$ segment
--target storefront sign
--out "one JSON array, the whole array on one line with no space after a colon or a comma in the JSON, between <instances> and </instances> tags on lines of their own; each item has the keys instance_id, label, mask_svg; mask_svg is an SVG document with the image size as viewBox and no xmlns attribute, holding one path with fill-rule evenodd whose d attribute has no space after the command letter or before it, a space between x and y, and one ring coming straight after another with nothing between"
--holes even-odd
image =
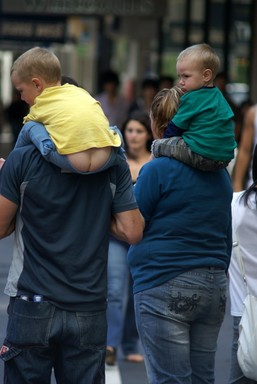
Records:
<instances>
[{"instance_id":1,"label":"storefront sign","mask_svg":"<svg viewBox=\"0 0 257 384\"><path fill-rule=\"evenodd\" d=\"M35 41L49 41L62 42L65 40L66 24L64 21L56 20L43 21L35 20L25 20L20 18L18 19L9 19L0 18L0 40L12 40Z\"/></svg>"},{"instance_id":2,"label":"storefront sign","mask_svg":"<svg viewBox=\"0 0 257 384\"><path fill-rule=\"evenodd\" d=\"M82 15L103 15L110 14L119 16L124 15L149 15L157 17L160 16L164 16L166 12L166 0L1 0L0 2L2 10L2 13L31 14L43 14Z\"/></svg>"}]
</instances>

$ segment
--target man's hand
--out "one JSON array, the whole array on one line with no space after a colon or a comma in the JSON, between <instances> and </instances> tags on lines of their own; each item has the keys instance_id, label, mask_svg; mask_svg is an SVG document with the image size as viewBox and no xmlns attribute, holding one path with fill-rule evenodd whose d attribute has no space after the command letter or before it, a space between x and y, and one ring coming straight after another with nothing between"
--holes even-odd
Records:
<instances>
[{"instance_id":1,"label":"man's hand","mask_svg":"<svg viewBox=\"0 0 257 384\"><path fill-rule=\"evenodd\" d=\"M0 159L0 171L5 161L5 159L1 158Z\"/></svg>"}]
</instances>

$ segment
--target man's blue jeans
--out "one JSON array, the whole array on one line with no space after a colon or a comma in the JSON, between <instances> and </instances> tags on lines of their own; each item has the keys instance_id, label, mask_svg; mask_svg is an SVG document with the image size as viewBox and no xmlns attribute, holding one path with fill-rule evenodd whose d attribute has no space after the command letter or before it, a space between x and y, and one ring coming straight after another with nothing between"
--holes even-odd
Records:
<instances>
[{"instance_id":1,"label":"man's blue jeans","mask_svg":"<svg viewBox=\"0 0 257 384\"><path fill-rule=\"evenodd\" d=\"M227 281L225 271L219 269L199 268L187 272L159 286L135 294L135 307L138 330L143 347L149 384L214 384L214 377L215 355L219 331L224 318L226 301L226 291Z\"/></svg>"},{"instance_id":2,"label":"man's blue jeans","mask_svg":"<svg viewBox=\"0 0 257 384\"><path fill-rule=\"evenodd\" d=\"M50 384L53 367L57 383L62 384L105 384L105 378L106 316L105 311L97 312L71 312L59 309L48 302L41 302L37 303L16 298L10 300L7 334L4 344L8 349L0 356L5 362L5 384Z\"/></svg>"}]
</instances>

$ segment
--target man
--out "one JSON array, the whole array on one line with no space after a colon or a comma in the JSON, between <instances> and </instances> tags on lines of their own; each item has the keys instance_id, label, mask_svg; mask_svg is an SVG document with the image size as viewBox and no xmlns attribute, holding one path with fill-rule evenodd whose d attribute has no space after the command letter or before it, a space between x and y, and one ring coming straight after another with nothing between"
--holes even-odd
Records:
<instances>
[{"instance_id":1,"label":"man","mask_svg":"<svg viewBox=\"0 0 257 384\"><path fill-rule=\"evenodd\" d=\"M95 99L99 101L104 112L107 117L110 124L116 126L120 129L123 125L128 115L129 103L125 98L119 91L120 80L118 74L111 70L105 70L101 75L101 93L95 95Z\"/></svg>"},{"instance_id":2,"label":"man","mask_svg":"<svg viewBox=\"0 0 257 384\"><path fill-rule=\"evenodd\" d=\"M109 235L109 231L118 238L132 244L138 243L142 236L144 223L134 198L130 174L126 161L101 173L85 176L64 172L52 164L45 161L33 146L29 146L13 149L2 167L0 174L0 239L8 236L15 230L15 247L5 292L10 296L9 315L6 338L0 352L1 357L5 363L5 384L24 384L29 382L49 384L53 367L57 383L66 384L104 384L104 373L106 338L106 270Z\"/></svg>"}]
</instances>

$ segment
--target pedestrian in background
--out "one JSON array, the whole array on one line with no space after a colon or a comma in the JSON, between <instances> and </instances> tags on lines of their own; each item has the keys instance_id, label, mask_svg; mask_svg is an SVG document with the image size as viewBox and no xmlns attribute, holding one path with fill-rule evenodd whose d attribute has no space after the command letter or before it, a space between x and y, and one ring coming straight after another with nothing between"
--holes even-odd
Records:
<instances>
[{"instance_id":1,"label":"pedestrian in background","mask_svg":"<svg viewBox=\"0 0 257 384\"><path fill-rule=\"evenodd\" d=\"M109 121L109 125L116 125L120 129L127 117L128 113L129 103L124 96L120 93L120 82L119 75L115 71L111 70L107 70L102 73L100 78L101 90L99 94L95 95L95 99L99 101L103 110Z\"/></svg>"},{"instance_id":2,"label":"pedestrian in background","mask_svg":"<svg viewBox=\"0 0 257 384\"><path fill-rule=\"evenodd\" d=\"M29 107L27 103L20 98L20 94L15 88L13 92L13 97L12 101L8 106L4 108L4 116L5 120L9 126L10 126L13 137L13 146L14 146L16 142L21 129L23 125L23 121L24 117L28 114L29 110Z\"/></svg>"},{"instance_id":3,"label":"pedestrian in background","mask_svg":"<svg viewBox=\"0 0 257 384\"><path fill-rule=\"evenodd\" d=\"M159 89L159 83L158 78L154 78L150 77L151 78L146 78L141 82L140 89L140 94L138 98L131 103L129 110L129 115L138 110L149 114L150 108L153 100Z\"/></svg>"},{"instance_id":4,"label":"pedestrian in background","mask_svg":"<svg viewBox=\"0 0 257 384\"><path fill-rule=\"evenodd\" d=\"M217 75L215 79L215 86L219 88L226 100L230 106L234 114L233 120L235 125L235 138L238 144L239 144L241 133L242 127L241 123L242 117L241 109L239 105L235 104L227 90L227 86L229 83L229 79L227 75L224 71L220 71Z\"/></svg>"},{"instance_id":5,"label":"pedestrian in background","mask_svg":"<svg viewBox=\"0 0 257 384\"><path fill-rule=\"evenodd\" d=\"M256 105L251 106L246 113L244 123L242 135L235 164L232 175L233 185L235 192L238 192L248 188L252 184L253 180L252 171L252 165L253 151L257 143L257 103Z\"/></svg>"},{"instance_id":6,"label":"pedestrian in background","mask_svg":"<svg viewBox=\"0 0 257 384\"><path fill-rule=\"evenodd\" d=\"M167 75L161 75L159 79L159 90L161 90L165 88L168 89L172 88L175 84L174 85L175 81L175 80L173 76Z\"/></svg>"},{"instance_id":7,"label":"pedestrian in background","mask_svg":"<svg viewBox=\"0 0 257 384\"><path fill-rule=\"evenodd\" d=\"M256 281L257 262L256 255L257 242L256 238L257 228L257 145L255 148L252 165L253 184L246 190L239 192L234 192L232 204L232 219L234 230L236 237L235 241L237 242L244 266L245 274L248 288L250 292L257 296ZM229 289L231 305L231 314L233 318L233 342L231 354L231 364L229 384L256 384L256 381L249 379L244 376L238 363L237 356L239 332L239 325L243 311L243 304L247 295L247 291L244 279L240 267L240 262L236 253L232 248L232 254L229 269Z\"/></svg>"},{"instance_id":8,"label":"pedestrian in background","mask_svg":"<svg viewBox=\"0 0 257 384\"><path fill-rule=\"evenodd\" d=\"M119 241L112 236L110 240L108 258L108 296L107 319L108 324L107 341L107 350L106 361L107 365L114 365L117 360L117 352L119 347L126 361L133 362L142 362L143 358L139 346L139 336L136 328L134 308L134 301L132 287L132 283L127 260L127 253L129 248L129 244ZM152 135L149 116L145 113L140 111L135 111L125 122L122 129L127 160L129 166L133 182L135 185L138 174L143 164L151 160L151 155L150 151L152 140Z\"/></svg>"}]
</instances>

